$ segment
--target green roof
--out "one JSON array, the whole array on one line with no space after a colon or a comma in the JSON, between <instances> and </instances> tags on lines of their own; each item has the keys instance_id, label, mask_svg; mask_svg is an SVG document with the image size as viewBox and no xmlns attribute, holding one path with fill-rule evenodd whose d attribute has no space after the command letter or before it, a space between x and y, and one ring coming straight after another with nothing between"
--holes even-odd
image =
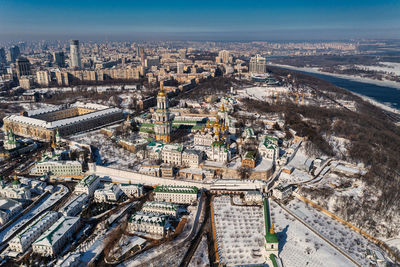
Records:
<instances>
[{"instance_id":1,"label":"green roof","mask_svg":"<svg viewBox=\"0 0 400 267\"><path fill-rule=\"evenodd\" d=\"M276 256L274 254L270 254L269 258L270 258L272 263L274 267L278 267L278 265L276 261Z\"/></svg>"},{"instance_id":2,"label":"green roof","mask_svg":"<svg viewBox=\"0 0 400 267\"><path fill-rule=\"evenodd\" d=\"M276 234L271 234L270 232L271 224L272 226L269 210L269 205L267 197L265 200L264 198L264 208L265 226L265 230L266 236L265 234L265 239L267 243L278 243L278 239Z\"/></svg>"},{"instance_id":3,"label":"green roof","mask_svg":"<svg viewBox=\"0 0 400 267\"><path fill-rule=\"evenodd\" d=\"M141 132L150 133L154 133L154 130L149 128L143 128L141 127L139 131Z\"/></svg>"},{"instance_id":4,"label":"green roof","mask_svg":"<svg viewBox=\"0 0 400 267\"><path fill-rule=\"evenodd\" d=\"M142 122L141 127L148 128L153 128L154 126L154 124L152 123L143 123Z\"/></svg>"},{"instance_id":5,"label":"green roof","mask_svg":"<svg viewBox=\"0 0 400 267\"><path fill-rule=\"evenodd\" d=\"M249 151L245 154L245 158L248 159L256 160L255 159L255 152L253 151Z\"/></svg>"},{"instance_id":6,"label":"green roof","mask_svg":"<svg viewBox=\"0 0 400 267\"><path fill-rule=\"evenodd\" d=\"M194 187L178 186L157 186L154 191L156 192L165 193L182 193L193 194L197 194L198 192L198 188L193 186Z\"/></svg>"},{"instance_id":7,"label":"green roof","mask_svg":"<svg viewBox=\"0 0 400 267\"><path fill-rule=\"evenodd\" d=\"M215 146L222 147L226 144L222 141L214 141L212 144L212 146Z\"/></svg>"}]
</instances>

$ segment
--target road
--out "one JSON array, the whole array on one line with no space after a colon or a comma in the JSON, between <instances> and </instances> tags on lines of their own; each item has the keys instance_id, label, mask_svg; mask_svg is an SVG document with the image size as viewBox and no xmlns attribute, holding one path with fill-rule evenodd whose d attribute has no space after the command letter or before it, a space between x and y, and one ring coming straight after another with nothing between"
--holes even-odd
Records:
<instances>
[{"instance_id":1,"label":"road","mask_svg":"<svg viewBox=\"0 0 400 267\"><path fill-rule=\"evenodd\" d=\"M205 192L206 197L205 208L205 214L201 227L196 235L193 240L191 240L190 246L185 255L180 265L178 266L182 267L186 267L188 266L202 239L203 235L207 232L209 228L210 218L210 201L211 197L209 193Z\"/></svg>"}]
</instances>

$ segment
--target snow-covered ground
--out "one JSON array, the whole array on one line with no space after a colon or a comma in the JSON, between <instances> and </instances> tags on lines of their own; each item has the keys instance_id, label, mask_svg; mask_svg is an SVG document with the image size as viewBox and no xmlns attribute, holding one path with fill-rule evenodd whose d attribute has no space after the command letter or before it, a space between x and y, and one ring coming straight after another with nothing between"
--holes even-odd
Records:
<instances>
[{"instance_id":1,"label":"snow-covered ground","mask_svg":"<svg viewBox=\"0 0 400 267\"><path fill-rule=\"evenodd\" d=\"M338 267L357 266L318 236L276 204L275 202L271 201L271 206L270 204L272 221L275 226L275 230L279 239L279 254L284 266L307 266L313 267L327 266Z\"/></svg>"},{"instance_id":2,"label":"snow-covered ground","mask_svg":"<svg viewBox=\"0 0 400 267\"><path fill-rule=\"evenodd\" d=\"M73 136L72 135L69 139L73 141L86 144L96 146L99 150L99 154L100 158L97 162L98 165L102 165L102 162L106 166L124 170L130 170L130 166L138 159L135 154L124 149L114 142L108 137L98 131L94 131L86 133Z\"/></svg>"},{"instance_id":3,"label":"snow-covered ground","mask_svg":"<svg viewBox=\"0 0 400 267\"><path fill-rule=\"evenodd\" d=\"M263 101L266 101L266 98L274 97L278 93L284 93L288 92L288 88L287 87L279 86L266 87L256 86L257 87L252 87L241 90L238 91L240 97L247 97Z\"/></svg>"},{"instance_id":4,"label":"snow-covered ground","mask_svg":"<svg viewBox=\"0 0 400 267\"><path fill-rule=\"evenodd\" d=\"M395 75L400 76L400 63L392 62L379 62L379 65L372 66L370 65L356 65L357 68L371 70L383 72L388 73L392 73Z\"/></svg>"},{"instance_id":5,"label":"snow-covered ground","mask_svg":"<svg viewBox=\"0 0 400 267\"><path fill-rule=\"evenodd\" d=\"M190 267L203 267L210 266L209 256L208 249L207 237L205 236L204 235L198 247L189 264Z\"/></svg>"},{"instance_id":6,"label":"snow-covered ground","mask_svg":"<svg viewBox=\"0 0 400 267\"><path fill-rule=\"evenodd\" d=\"M312 176L307 173L306 172L301 170L296 169L290 174L282 172L281 173L279 177L279 182L283 183L284 184L295 184L304 182L312 179Z\"/></svg>"},{"instance_id":7,"label":"snow-covered ground","mask_svg":"<svg viewBox=\"0 0 400 267\"><path fill-rule=\"evenodd\" d=\"M190 236L196 232L199 228L197 224L195 226L195 217L198 211L199 205L195 206L189 206L188 210L190 213L187 219L187 222L182 233L176 238L172 241L165 243L160 246L155 247L142 253L135 257L126 261L119 265L119 267L132 266L152 266L156 267L163 266L178 266L185 254L190 244ZM204 212L204 206L200 212Z\"/></svg>"},{"instance_id":8,"label":"snow-covered ground","mask_svg":"<svg viewBox=\"0 0 400 267\"><path fill-rule=\"evenodd\" d=\"M363 236L314 208L308 206L303 202L295 198L287 205L287 208L310 225L315 230L347 253L362 266L369 266L369 261L366 257L367 254L366 249L377 250L381 252L384 256L386 254L379 249L376 245L365 238Z\"/></svg>"},{"instance_id":9,"label":"snow-covered ground","mask_svg":"<svg viewBox=\"0 0 400 267\"><path fill-rule=\"evenodd\" d=\"M254 256L253 251L264 251L264 236L265 232L264 221L263 208L256 206L235 206L231 204L231 198L228 196L222 196L220 197L216 197L213 202L213 209L217 242L218 250L221 263L230 266L244 264L259 264L264 262L265 260L263 256Z\"/></svg>"},{"instance_id":10,"label":"snow-covered ground","mask_svg":"<svg viewBox=\"0 0 400 267\"><path fill-rule=\"evenodd\" d=\"M339 74L327 72L320 71L318 67L296 67L288 65L274 64L270 65L289 69L303 71L312 73L316 73L333 76L344 79L373 84L380 86L386 86L394 88L400 89L400 83L388 80L384 80L382 81L358 76L350 75Z\"/></svg>"},{"instance_id":11,"label":"snow-covered ground","mask_svg":"<svg viewBox=\"0 0 400 267\"><path fill-rule=\"evenodd\" d=\"M294 170L294 171L290 174L282 172L279 177L279 181L286 184L299 183L307 181L312 179L313 177L311 174L302 169L306 160L308 158L305 153L303 147L301 147L296 153L292 160L286 165L296 168Z\"/></svg>"}]
</instances>

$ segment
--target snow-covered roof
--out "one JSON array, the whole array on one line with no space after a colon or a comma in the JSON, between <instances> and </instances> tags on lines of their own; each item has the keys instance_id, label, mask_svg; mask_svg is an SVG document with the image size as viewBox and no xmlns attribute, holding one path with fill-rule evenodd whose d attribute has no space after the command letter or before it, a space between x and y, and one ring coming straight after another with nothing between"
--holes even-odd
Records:
<instances>
[{"instance_id":1,"label":"snow-covered roof","mask_svg":"<svg viewBox=\"0 0 400 267\"><path fill-rule=\"evenodd\" d=\"M28 116L14 115L9 115L3 119L7 120L43 128L52 129L64 126L83 121L92 120L90 119L99 118L111 114L120 113L123 111L118 108L110 108L106 106L94 104L86 104L78 106L81 107L95 109L96 111L78 116L63 119L50 122L43 120L31 117L32 116L60 110L64 107L55 107L37 110L29 111Z\"/></svg>"},{"instance_id":2,"label":"snow-covered roof","mask_svg":"<svg viewBox=\"0 0 400 267\"><path fill-rule=\"evenodd\" d=\"M45 232L34 242L34 245L53 246L60 239L73 227L78 223L80 219L79 217L74 217L64 216L60 218L59 218L56 223L55 223Z\"/></svg>"},{"instance_id":3,"label":"snow-covered roof","mask_svg":"<svg viewBox=\"0 0 400 267\"><path fill-rule=\"evenodd\" d=\"M55 221L58 217L58 213L53 211L47 211L41 216L28 226L20 233L11 240L12 243L20 242L23 245L26 241L30 239L30 238L35 232L40 231L44 231L43 227L50 221Z\"/></svg>"}]
</instances>

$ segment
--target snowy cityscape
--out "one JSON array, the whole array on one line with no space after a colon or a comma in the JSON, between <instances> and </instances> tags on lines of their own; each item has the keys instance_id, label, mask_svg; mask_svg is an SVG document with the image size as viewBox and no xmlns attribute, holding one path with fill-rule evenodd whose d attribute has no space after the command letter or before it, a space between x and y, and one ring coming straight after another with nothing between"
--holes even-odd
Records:
<instances>
[{"instance_id":1,"label":"snowy cityscape","mask_svg":"<svg viewBox=\"0 0 400 267\"><path fill-rule=\"evenodd\" d=\"M83 2L78 4L70 23L77 33L59 36L62 27L50 35L52 25L39 25L50 32L31 32L21 14L37 14L30 4L21 5L20 22L16 23L0 9L0 23L7 21L11 31L0 32L0 266L46 266L50 267L111 266L158 266L297 267L400 266L400 41L392 36L391 30L380 32L361 30L354 35L329 27L326 33L309 25L302 39L289 27L270 30L271 38L263 31L254 36L258 24L246 15L251 23L233 35L222 26L231 23L241 29L232 19L220 3L208 3L219 10L218 16L203 17L205 25L218 25L223 31L205 31L192 21L191 12L200 15L199 6L190 11L175 3L157 3L151 13L136 14L137 23L166 25L158 29L145 28L134 37L120 38L126 23L114 24L130 10L149 10L141 4L118 3L114 8L100 0L96 8ZM58 6L60 10L69 10L70 6L62 2L45 5L37 3L44 10L43 21L60 24L50 6ZM233 2L228 9L241 8L263 17L266 4L255 3L252 8ZM159 22L158 13L174 8L174 17ZM271 4L272 18L285 12ZM347 4L336 3L350 20ZM313 19L314 7L301 7ZM332 8L318 2L318 7L323 13ZM11 3L3 9L11 11L18 7ZM103 27L98 35L94 21ZM110 27L103 24L110 17ZM173 34L168 27L179 29ZM113 34L102 34L112 28ZM398 3L392 9L400 11ZM194 31L189 34L185 25Z\"/></svg>"}]
</instances>

